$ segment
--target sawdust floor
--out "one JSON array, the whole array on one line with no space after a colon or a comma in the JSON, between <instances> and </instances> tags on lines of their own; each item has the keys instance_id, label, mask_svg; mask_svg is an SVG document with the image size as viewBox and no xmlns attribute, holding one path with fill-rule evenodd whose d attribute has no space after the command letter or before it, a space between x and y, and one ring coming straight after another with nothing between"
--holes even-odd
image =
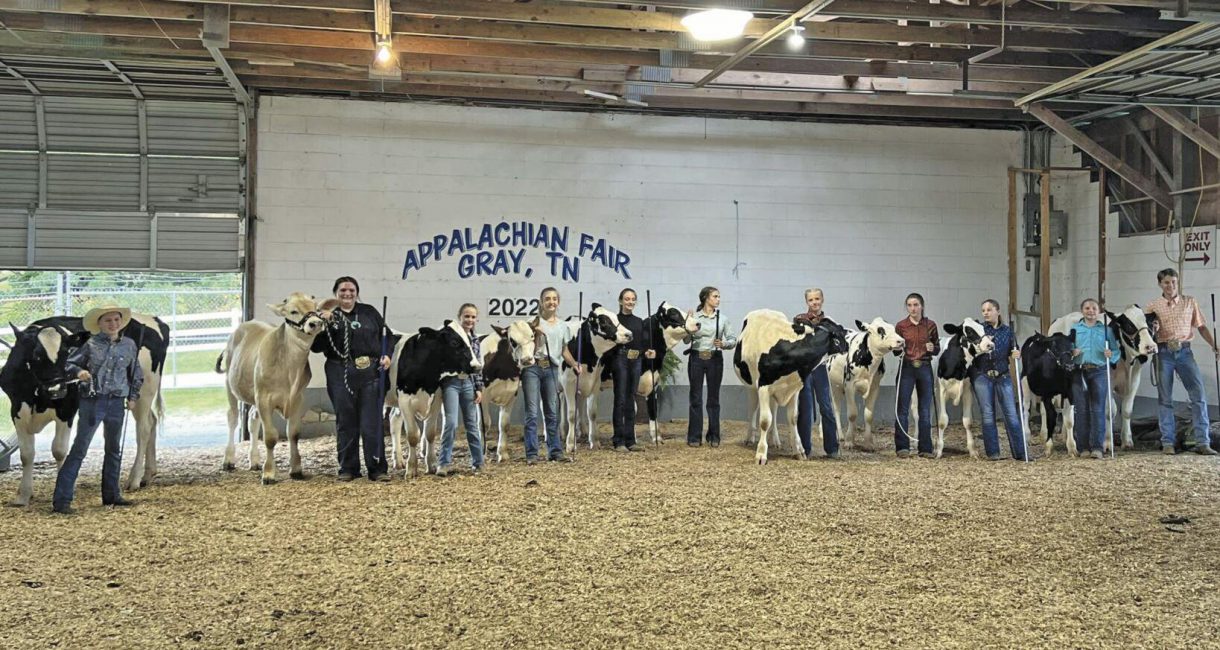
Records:
<instances>
[{"instance_id":1,"label":"sawdust floor","mask_svg":"<svg viewBox=\"0 0 1220 650\"><path fill-rule=\"evenodd\" d=\"M945 460L896 460L891 453L849 452L842 461L775 459L761 468L741 444L742 423L726 423L724 447L689 449L682 441L682 422L665 425L672 441L640 455L585 450L572 465L505 462L481 474L380 483L336 483L333 441L322 439L302 443L310 480L262 487L252 471L219 472L222 450L169 450L154 485L131 496L140 502L131 510L100 507L96 456L82 475L75 517L49 515L54 463L39 464L33 507L0 511L0 598L3 647L656 647L1217 647L1220 564L1219 464L1216 459L1140 452L1109 460L974 461L963 455L960 429ZM15 494L19 471L0 475L4 497ZM1169 514L1186 515L1192 523L1168 527L1159 520ZM286 447L280 446L281 476L286 477Z\"/></svg>"}]
</instances>

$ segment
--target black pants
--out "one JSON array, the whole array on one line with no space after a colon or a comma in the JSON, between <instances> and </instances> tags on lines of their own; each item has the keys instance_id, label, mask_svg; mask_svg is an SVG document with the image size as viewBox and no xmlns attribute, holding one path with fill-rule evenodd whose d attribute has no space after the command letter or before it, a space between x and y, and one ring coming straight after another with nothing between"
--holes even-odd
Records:
<instances>
[{"instance_id":1,"label":"black pants","mask_svg":"<svg viewBox=\"0 0 1220 650\"><path fill-rule=\"evenodd\" d=\"M704 409L703 388L705 377L707 385L706 409L708 421L706 436L708 442L720 443L720 390L723 374L723 354L715 351L711 358L706 360L700 358L698 352L692 352L689 357L688 376L690 385L689 404L688 442L701 443L703 435L703 413Z\"/></svg>"},{"instance_id":2,"label":"black pants","mask_svg":"<svg viewBox=\"0 0 1220 650\"><path fill-rule=\"evenodd\" d=\"M636 445L635 428L635 396L642 372L642 357L629 359L626 351L620 350L612 361L612 372L614 391L613 426L613 447Z\"/></svg>"},{"instance_id":3,"label":"black pants","mask_svg":"<svg viewBox=\"0 0 1220 650\"><path fill-rule=\"evenodd\" d=\"M365 466L370 477L389 471L384 451L384 439L382 427L382 405L384 401L384 391L379 395L376 369L375 365L364 371L348 368L346 385L344 378L344 365L328 360L325 365L328 393L335 411L339 473L360 476L360 457L359 448L362 440Z\"/></svg>"}]
</instances>

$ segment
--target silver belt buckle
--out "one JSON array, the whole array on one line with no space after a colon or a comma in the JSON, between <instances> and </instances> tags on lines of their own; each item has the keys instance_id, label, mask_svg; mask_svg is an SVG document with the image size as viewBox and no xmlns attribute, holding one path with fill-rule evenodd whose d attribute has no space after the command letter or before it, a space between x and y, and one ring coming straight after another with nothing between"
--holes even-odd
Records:
<instances>
[{"instance_id":1,"label":"silver belt buckle","mask_svg":"<svg viewBox=\"0 0 1220 650\"><path fill-rule=\"evenodd\" d=\"M923 365L923 361L921 360L915 360L911 362L911 363L914 368L919 368Z\"/></svg>"},{"instance_id":2,"label":"silver belt buckle","mask_svg":"<svg viewBox=\"0 0 1220 650\"><path fill-rule=\"evenodd\" d=\"M640 355L640 351L635 349L630 349L626 351L628 360L633 360L638 359Z\"/></svg>"},{"instance_id":3,"label":"silver belt buckle","mask_svg":"<svg viewBox=\"0 0 1220 650\"><path fill-rule=\"evenodd\" d=\"M990 370L986 371L986 373L989 378L996 378L1001 375L998 371L994 370Z\"/></svg>"},{"instance_id":4,"label":"silver belt buckle","mask_svg":"<svg viewBox=\"0 0 1220 650\"><path fill-rule=\"evenodd\" d=\"M712 357L712 351L699 351L698 354L699 358L703 360L710 360Z\"/></svg>"},{"instance_id":5,"label":"silver belt buckle","mask_svg":"<svg viewBox=\"0 0 1220 650\"><path fill-rule=\"evenodd\" d=\"M1182 341L1168 341L1166 345L1171 351L1176 352L1181 350L1183 346Z\"/></svg>"},{"instance_id":6,"label":"silver belt buckle","mask_svg":"<svg viewBox=\"0 0 1220 650\"><path fill-rule=\"evenodd\" d=\"M551 367L551 361L549 357L543 357L538 360L538 366L545 369Z\"/></svg>"},{"instance_id":7,"label":"silver belt buckle","mask_svg":"<svg viewBox=\"0 0 1220 650\"><path fill-rule=\"evenodd\" d=\"M363 370L369 368L371 364L371 358L368 356L359 356L361 357L356 357L353 361L355 367L359 370Z\"/></svg>"}]
</instances>

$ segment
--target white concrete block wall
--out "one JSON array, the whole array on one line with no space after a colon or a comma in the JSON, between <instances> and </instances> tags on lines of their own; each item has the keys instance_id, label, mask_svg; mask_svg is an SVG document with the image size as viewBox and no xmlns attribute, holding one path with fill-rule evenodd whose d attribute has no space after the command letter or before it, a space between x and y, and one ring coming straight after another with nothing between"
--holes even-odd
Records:
<instances>
[{"instance_id":1,"label":"white concrete block wall","mask_svg":"<svg viewBox=\"0 0 1220 650\"><path fill-rule=\"evenodd\" d=\"M748 310L769 306L791 314L803 309L802 289L816 284L828 292L828 314L845 321L882 315L891 321L903 315L902 300L910 290L925 293L931 316L942 321L976 314L984 296L1006 300L1006 167L1019 162L1020 138L1017 132L618 115L273 97L260 106L257 266L255 284L258 318L271 317L263 306L296 289L326 295L335 276L348 273L361 280L364 300L379 304L381 295L390 295L389 321L399 330L438 324L466 300L484 307L483 325L509 320L485 315L489 297L533 297L548 283L560 286L564 314L575 313L578 290L590 301L612 304L623 286L652 290L654 305L664 299L694 308L699 287L709 283L722 289L724 314L737 323ZM401 279L406 252L433 235L505 220L570 227L569 253L576 254L580 232L604 238L630 255L630 280L583 259L579 284L551 277L541 250L528 249L524 260L536 271L530 279L515 275L459 279L455 257L433 262ZM740 203L740 225L735 218L733 199Z\"/></svg>"}]
</instances>

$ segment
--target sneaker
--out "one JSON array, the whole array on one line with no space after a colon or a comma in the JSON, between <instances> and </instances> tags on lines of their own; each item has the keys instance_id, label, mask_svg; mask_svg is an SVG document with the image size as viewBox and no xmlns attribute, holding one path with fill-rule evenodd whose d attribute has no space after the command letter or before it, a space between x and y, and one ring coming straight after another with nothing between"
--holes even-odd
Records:
<instances>
[{"instance_id":1,"label":"sneaker","mask_svg":"<svg viewBox=\"0 0 1220 650\"><path fill-rule=\"evenodd\" d=\"M56 514L68 516L77 514L77 511L69 505L63 506L54 506L52 512Z\"/></svg>"},{"instance_id":2,"label":"sneaker","mask_svg":"<svg viewBox=\"0 0 1220 650\"><path fill-rule=\"evenodd\" d=\"M1218 452L1212 448L1208 445L1204 444L1197 444L1194 449L1194 453L1202 455L1211 456L1218 455Z\"/></svg>"},{"instance_id":3,"label":"sneaker","mask_svg":"<svg viewBox=\"0 0 1220 650\"><path fill-rule=\"evenodd\" d=\"M623 445L619 445L614 447L614 452L626 453L628 452L628 448Z\"/></svg>"},{"instance_id":4,"label":"sneaker","mask_svg":"<svg viewBox=\"0 0 1220 650\"><path fill-rule=\"evenodd\" d=\"M353 481L356 477L355 475L348 473L342 472L337 475L337 480L340 482L349 482Z\"/></svg>"},{"instance_id":5,"label":"sneaker","mask_svg":"<svg viewBox=\"0 0 1220 650\"><path fill-rule=\"evenodd\" d=\"M1162 451L1162 455L1176 455L1176 450L1171 446L1163 446Z\"/></svg>"},{"instance_id":6,"label":"sneaker","mask_svg":"<svg viewBox=\"0 0 1220 650\"><path fill-rule=\"evenodd\" d=\"M436 472L436 476L441 477L446 477L454 471L451 465L446 464L438 467Z\"/></svg>"},{"instance_id":7,"label":"sneaker","mask_svg":"<svg viewBox=\"0 0 1220 650\"><path fill-rule=\"evenodd\" d=\"M1093 450L1090 455L1094 459L1098 460L1102 460L1106 457L1103 452L1099 450Z\"/></svg>"},{"instance_id":8,"label":"sneaker","mask_svg":"<svg viewBox=\"0 0 1220 650\"><path fill-rule=\"evenodd\" d=\"M626 448L630 452L644 452L646 447L636 444L631 445Z\"/></svg>"},{"instance_id":9,"label":"sneaker","mask_svg":"<svg viewBox=\"0 0 1220 650\"><path fill-rule=\"evenodd\" d=\"M103 503L106 505L116 507L127 507L134 506L136 502L121 497L116 500L109 503Z\"/></svg>"},{"instance_id":10,"label":"sneaker","mask_svg":"<svg viewBox=\"0 0 1220 650\"><path fill-rule=\"evenodd\" d=\"M1002 460L1002 457L998 454L994 454L996 455L989 455L985 458L990 461L998 461Z\"/></svg>"},{"instance_id":11,"label":"sneaker","mask_svg":"<svg viewBox=\"0 0 1220 650\"><path fill-rule=\"evenodd\" d=\"M478 475L482 473L482 466L473 466L470 470L471 475Z\"/></svg>"},{"instance_id":12,"label":"sneaker","mask_svg":"<svg viewBox=\"0 0 1220 650\"><path fill-rule=\"evenodd\" d=\"M921 458L930 459L934 459L936 455L931 452L919 452L918 455Z\"/></svg>"},{"instance_id":13,"label":"sneaker","mask_svg":"<svg viewBox=\"0 0 1220 650\"><path fill-rule=\"evenodd\" d=\"M910 458L911 454L910 450L906 449L900 449L895 452L898 458L903 459Z\"/></svg>"},{"instance_id":14,"label":"sneaker","mask_svg":"<svg viewBox=\"0 0 1220 650\"><path fill-rule=\"evenodd\" d=\"M387 483L392 481L389 475L385 473L378 473L380 474L370 475L369 480L373 482L383 482Z\"/></svg>"},{"instance_id":15,"label":"sneaker","mask_svg":"<svg viewBox=\"0 0 1220 650\"><path fill-rule=\"evenodd\" d=\"M830 453L825 456L828 459L832 460L836 460L840 459L840 453L837 451Z\"/></svg>"},{"instance_id":16,"label":"sneaker","mask_svg":"<svg viewBox=\"0 0 1220 650\"><path fill-rule=\"evenodd\" d=\"M560 452L552 456L548 459L552 462L571 462L571 458L565 455L563 452Z\"/></svg>"},{"instance_id":17,"label":"sneaker","mask_svg":"<svg viewBox=\"0 0 1220 650\"><path fill-rule=\"evenodd\" d=\"M538 458L533 456L526 458L526 462L527 466L532 466L537 464L538 462Z\"/></svg>"}]
</instances>

